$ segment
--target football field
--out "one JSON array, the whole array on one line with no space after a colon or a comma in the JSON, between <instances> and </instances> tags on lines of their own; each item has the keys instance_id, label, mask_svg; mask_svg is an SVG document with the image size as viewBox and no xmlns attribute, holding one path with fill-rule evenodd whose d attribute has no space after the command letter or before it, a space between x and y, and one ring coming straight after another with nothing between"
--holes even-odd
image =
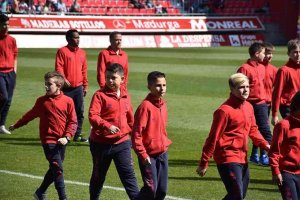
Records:
<instances>
[{"instance_id":1,"label":"football field","mask_svg":"<svg viewBox=\"0 0 300 200\"><path fill-rule=\"evenodd\" d=\"M199 200L219 200L223 198L226 192L218 174L215 163L211 161L205 177L200 177L195 173L201 153L203 144L209 132L213 113L224 100L229 96L228 79L248 57L248 47L218 47L214 48L160 49L125 49L129 57L129 82L128 89L132 100L134 111L148 92L146 86L146 77L149 72L156 70L166 73L167 79L167 93L165 97L168 103L169 118L168 125L168 131L169 137L173 142L169 149L169 186L167 199L182 200L188 199ZM32 195L41 182L48 167L39 139L38 128L39 120L37 119L27 125L16 130L10 135L0 135L0 200L29 200L34 199ZM54 69L56 49L19 49L17 81L12 104L8 117L6 126L11 125L34 105L36 98L45 94L43 77L45 73ZM67 148L64 169L68 199L73 200L89 200L89 192L88 185L92 168L92 163L88 143L77 143L71 142ZM246 200L279 200L281 197L276 185L272 184L270 168L250 164L250 182ZM86 49L88 60L88 68L89 90L85 100L85 117L83 129L83 136L88 137L90 127L87 116L89 106L92 95L98 88L96 77L96 71L97 57L100 49ZM114 200L128 199L114 167L113 163L106 177L105 186L101 194L101 199ZM276 47L273 60L273 64L278 67L286 63L288 58L286 47ZM132 152L134 159L136 176L140 187L143 185L137 161L136 154ZM47 200L57 200L56 188L52 184L47 193ZM249 142L249 149L253 146Z\"/></svg>"}]
</instances>

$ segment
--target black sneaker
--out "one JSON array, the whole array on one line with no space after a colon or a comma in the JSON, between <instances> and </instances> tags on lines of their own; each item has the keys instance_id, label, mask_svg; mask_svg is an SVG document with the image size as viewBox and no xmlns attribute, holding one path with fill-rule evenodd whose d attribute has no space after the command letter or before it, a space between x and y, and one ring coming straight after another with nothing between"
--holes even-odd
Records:
<instances>
[{"instance_id":1,"label":"black sneaker","mask_svg":"<svg viewBox=\"0 0 300 200\"><path fill-rule=\"evenodd\" d=\"M39 192L38 188L33 195L36 200L46 200L46 194L44 193Z\"/></svg>"},{"instance_id":2,"label":"black sneaker","mask_svg":"<svg viewBox=\"0 0 300 200\"><path fill-rule=\"evenodd\" d=\"M74 137L73 140L75 142L88 142L88 139L83 138L82 136L77 136L79 137Z\"/></svg>"}]
</instances>

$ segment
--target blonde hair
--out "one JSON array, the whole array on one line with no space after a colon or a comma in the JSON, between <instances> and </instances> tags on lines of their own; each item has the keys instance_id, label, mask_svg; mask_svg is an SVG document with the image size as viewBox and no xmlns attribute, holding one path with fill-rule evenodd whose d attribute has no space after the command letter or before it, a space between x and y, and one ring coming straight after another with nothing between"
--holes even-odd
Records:
<instances>
[{"instance_id":1,"label":"blonde hair","mask_svg":"<svg viewBox=\"0 0 300 200\"><path fill-rule=\"evenodd\" d=\"M46 81L50 79L50 78L54 78L55 80L55 82L56 84L61 86L62 87L63 87L65 82L64 78L59 72L55 71L51 72L47 72L44 76L44 80Z\"/></svg>"},{"instance_id":2,"label":"blonde hair","mask_svg":"<svg viewBox=\"0 0 300 200\"><path fill-rule=\"evenodd\" d=\"M248 77L241 73L236 73L232 75L231 75L229 79L229 84L230 88L236 88L236 87L241 85L242 84L246 81L248 81L249 83L249 81Z\"/></svg>"}]
</instances>

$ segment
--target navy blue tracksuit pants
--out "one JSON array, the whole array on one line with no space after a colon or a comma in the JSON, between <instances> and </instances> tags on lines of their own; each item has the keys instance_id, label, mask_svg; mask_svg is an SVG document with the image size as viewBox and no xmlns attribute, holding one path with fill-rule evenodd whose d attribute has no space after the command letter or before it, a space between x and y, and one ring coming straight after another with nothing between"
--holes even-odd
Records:
<instances>
[{"instance_id":1,"label":"navy blue tracksuit pants","mask_svg":"<svg viewBox=\"0 0 300 200\"><path fill-rule=\"evenodd\" d=\"M130 199L135 199L139 192L139 189L137 183L136 177L134 172L132 156L131 155L131 140L126 141L119 144L106 144L90 141L90 150L92 155L93 161L93 168L92 175L90 181L90 200L98 200L103 187L106 175L112 160L114 161L116 168L122 183Z\"/></svg>"},{"instance_id":2,"label":"navy blue tracksuit pants","mask_svg":"<svg viewBox=\"0 0 300 200\"><path fill-rule=\"evenodd\" d=\"M41 185L38 189L40 193L45 193L49 186L54 182L59 198L59 200L65 200L66 198L64 180L63 167L63 163L65 155L65 151L66 147L65 145L53 144L43 144L43 147L46 158L48 160L49 164L49 169L46 173L44 177L44 179Z\"/></svg>"},{"instance_id":3,"label":"navy blue tracksuit pants","mask_svg":"<svg viewBox=\"0 0 300 200\"><path fill-rule=\"evenodd\" d=\"M243 200L246 196L247 191L249 182L249 173L248 164L232 163L227 163L223 164L217 165L218 170L221 178L225 186L227 193L227 195L222 199L225 200Z\"/></svg>"},{"instance_id":4,"label":"navy blue tracksuit pants","mask_svg":"<svg viewBox=\"0 0 300 200\"><path fill-rule=\"evenodd\" d=\"M78 123L76 132L74 137L79 137L81 133L82 129L83 122L84 118L84 97L83 86L79 86L74 88L70 87L66 88L63 89L63 93L73 99L75 109L77 117L77 121Z\"/></svg>"},{"instance_id":5,"label":"navy blue tracksuit pants","mask_svg":"<svg viewBox=\"0 0 300 200\"><path fill-rule=\"evenodd\" d=\"M5 73L0 72L0 126L5 124L7 117L8 113L11 103L16 82L16 75L15 71L11 71L13 72Z\"/></svg>"},{"instance_id":6,"label":"navy blue tracksuit pants","mask_svg":"<svg viewBox=\"0 0 300 200\"><path fill-rule=\"evenodd\" d=\"M293 174L286 172L281 172L283 180L283 184L282 186L278 186L281 193L282 197L283 200L299 200L300 198L300 174Z\"/></svg>"},{"instance_id":7,"label":"navy blue tracksuit pants","mask_svg":"<svg viewBox=\"0 0 300 200\"><path fill-rule=\"evenodd\" d=\"M144 165L142 160L140 158L139 161L139 165L144 184L137 198L137 200L164 200L167 193L168 181L168 152L164 153L157 156L152 156L150 157L151 161L151 165Z\"/></svg>"},{"instance_id":8,"label":"navy blue tracksuit pants","mask_svg":"<svg viewBox=\"0 0 300 200\"><path fill-rule=\"evenodd\" d=\"M256 123L260 132L265 140L269 142L270 145L272 140L272 135L269 122L268 111L268 105L264 103L265 104L261 104L253 105L255 118L256 119ZM252 154L257 153L257 147L253 145L253 147Z\"/></svg>"}]
</instances>

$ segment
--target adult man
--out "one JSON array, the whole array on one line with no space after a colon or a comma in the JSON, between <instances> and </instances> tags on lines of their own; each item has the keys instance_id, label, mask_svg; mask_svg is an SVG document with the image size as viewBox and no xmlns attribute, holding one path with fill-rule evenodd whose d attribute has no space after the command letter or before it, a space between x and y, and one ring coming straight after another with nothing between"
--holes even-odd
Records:
<instances>
[{"instance_id":1,"label":"adult man","mask_svg":"<svg viewBox=\"0 0 300 200\"><path fill-rule=\"evenodd\" d=\"M74 137L74 141L81 142L87 142L87 140L82 137L81 133L84 116L83 117L84 107L84 98L86 95L88 89L87 68L87 64L86 55L85 51L78 47L79 45L79 34L77 30L71 29L66 32L66 38L68 45L63 47L58 50L56 55L55 70L59 72L64 76L66 85L63 89L64 94L72 98L74 102L77 117L78 125L77 130Z\"/></svg>"},{"instance_id":2,"label":"adult man","mask_svg":"<svg viewBox=\"0 0 300 200\"><path fill-rule=\"evenodd\" d=\"M0 133L5 134L10 134L10 132L5 128L5 124L8 113L11 103L16 82L17 61L17 57L18 51L15 38L14 38L8 34L9 23L9 19L6 15L2 14L0 16Z\"/></svg>"},{"instance_id":3,"label":"adult man","mask_svg":"<svg viewBox=\"0 0 300 200\"><path fill-rule=\"evenodd\" d=\"M121 64L124 70L124 80L123 84L127 89L128 77L128 57L126 53L121 49L122 38L122 34L119 32L115 31L115 32L110 33L109 37L110 41L110 46L106 49L103 50L99 53L97 67L97 80L100 87L101 88L105 86L105 75L106 69L110 64L115 63Z\"/></svg>"}]
</instances>

